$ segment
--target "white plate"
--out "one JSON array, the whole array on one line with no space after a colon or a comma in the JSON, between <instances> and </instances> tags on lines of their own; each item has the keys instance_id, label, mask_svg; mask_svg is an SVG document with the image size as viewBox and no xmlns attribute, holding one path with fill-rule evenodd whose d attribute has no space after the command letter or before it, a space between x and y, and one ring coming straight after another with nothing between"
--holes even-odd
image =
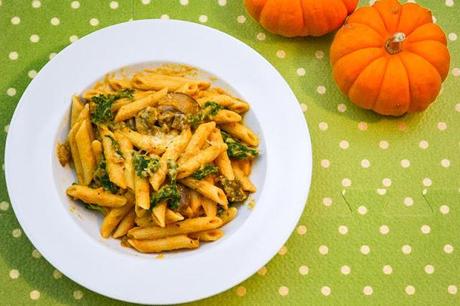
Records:
<instances>
[{"instance_id":1,"label":"white plate","mask_svg":"<svg viewBox=\"0 0 460 306\"><path fill-rule=\"evenodd\" d=\"M219 31L201 25L178 21L144 20L112 26L93 33L67 47L43 68L25 91L11 121L6 147L6 175L9 194L15 213L28 238L49 262L71 279L93 291L123 301L151 304L167 304L187 302L211 296L226 290L248 278L271 259L286 241L293 230L303 210L309 189L312 168L310 138L302 112L294 95L280 74L261 56L245 44ZM100 218L65 197L65 189L74 179L71 169L59 167L55 154L55 144L63 140L68 130L68 115L71 95L82 91L106 73L127 66L146 66L166 62L183 63L202 69L205 75L216 75L220 85L230 86L233 92L249 102L252 109L246 121L262 138L262 155L258 161L252 177L258 188L255 209L242 208L238 218L224 229L226 236L218 242L204 245L197 250L167 254L162 261L151 255L141 255L120 246L118 240L102 240L99 235Z\"/></svg>"}]
</instances>

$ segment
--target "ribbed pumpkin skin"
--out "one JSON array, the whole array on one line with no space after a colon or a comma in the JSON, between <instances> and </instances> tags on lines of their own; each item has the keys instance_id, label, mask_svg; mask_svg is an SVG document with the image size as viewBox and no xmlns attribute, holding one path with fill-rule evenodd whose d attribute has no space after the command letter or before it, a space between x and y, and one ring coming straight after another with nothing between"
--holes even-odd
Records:
<instances>
[{"instance_id":1,"label":"ribbed pumpkin skin","mask_svg":"<svg viewBox=\"0 0 460 306\"><path fill-rule=\"evenodd\" d=\"M257 20L265 29L273 33L287 37L312 36L322 36L339 28L343 23L346 18L356 7L359 0L245 0L244 2L247 10L251 16Z\"/></svg>"},{"instance_id":2,"label":"ribbed pumpkin skin","mask_svg":"<svg viewBox=\"0 0 460 306\"><path fill-rule=\"evenodd\" d=\"M435 100L441 88L442 83L448 75L450 63L450 56L447 46L446 36L439 26L433 23L431 12L417 4L409 3L401 5L397 0L382 0L377 2L371 7L364 7L357 10L348 18L345 24L337 33L331 46L330 57L334 77L341 91L347 95L353 103L363 108L372 110L383 115L400 116L406 113L423 111ZM400 33L405 34L405 39L395 47L387 46L387 42ZM389 51L398 51L393 54Z\"/></svg>"}]
</instances>

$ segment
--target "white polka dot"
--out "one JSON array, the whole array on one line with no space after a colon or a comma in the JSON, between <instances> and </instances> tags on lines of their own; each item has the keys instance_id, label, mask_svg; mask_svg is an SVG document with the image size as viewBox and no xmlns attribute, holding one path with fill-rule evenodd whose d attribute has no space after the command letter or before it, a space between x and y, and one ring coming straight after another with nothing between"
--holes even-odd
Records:
<instances>
[{"instance_id":1,"label":"white polka dot","mask_svg":"<svg viewBox=\"0 0 460 306\"><path fill-rule=\"evenodd\" d=\"M427 265L424 267L424 271L428 274L433 274L434 272L434 267L431 265Z\"/></svg>"},{"instance_id":2,"label":"white polka dot","mask_svg":"<svg viewBox=\"0 0 460 306\"><path fill-rule=\"evenodd\" d=\"M345 266L342 266L340 270L342 274L347 275L349 275L351 272L351 268L347 265L343 265Z\"/></svg>"},{"instance_id":3,"label":"white polka dot","mask_svg":"<svg viewBox=\"0 0 460 306\"><path fill-rule=\"evenodd\" d=\"M359 206L357 210L360 215L363 215L367 214L368 210L365 206Z\"/></svg>"},{"instance_id":4,"label":"white polka dot","mask_svg":"<svg viewBox=\"0 0 460 306\"><path fill-rule=\"evenodd\" d=\"M12 96L11 97L16 95L17 92L15 88L8 88L6 92L8 96Z\"/></svg>"},{"instance_id":5,"label":"white polka dot","mask_svg":"<svg viewBox=\"0 0 460 306\"><path fill-rule=\"evenodd\" d=\"M16 269L12 269L11 271L10 269L9 276L12 279L16 279L20 276L20 272Z\"/></svg>"},{"instance_id":6,"label":"white polka dot","mask_svg":"<svg viewBox=\"0 0 460 306\"><path fill-rule=\"evenodd\" d=\"M256 39L260 41L264 41L266 38L266 34L262 32L259 32L258 34L257 32Z\"/></svg>"},{"instance_id":7,"label":"white polka dot","mask_svg":"<svg viewBox=\"0 0 460 306\"><path fill-rule=\"evenodd\" d=\"M305 76L306 72L307 71L303 68L298 68L296 71L297 75L300 76Z\"/></svg>"},{"instance_id":8,"label":"white polka dot","mask_svg":"<svg viewBox=\"0 0 460 306\"><path fill-rule=\"evenodd\" d=\"M382 270L384 274L388 275L392 274L393 270L391 266L389 265L385 265Z\"/></svg>"},{"instance_id":9,"label":"white polka dot","mask_svg":"<svg viewBox=\"0 0 460 306\"><path fill-rule=\"evenodd\" d=\"M404 198L404 202L403 200L404 205L408 207L413 205L414 203L413 198L409 197Z\"/></svg>"},{"instance_id":10,"label":"white polka dot","mask_svg":"<svg viewBox=\"0 0 460 306\"><path fill-rule=\"evenodd\" d=\"M39 35L35 34L32 34L29 39L31 39L29 40L33 43L35 43L39 42L40 38Z\"/></svg>"},{"instance_id":11,"label":"white polka dot","mask_svg":"<svg viewBox=\"0 0 460 306\"><path fill-rule=\"evenodd\" d=\"M389 178L384 178L382 181L382 183L384 187L390 187L392 184L392 180Z\"/></svg>"},{"instance_id":12,"label":"white polka dot","mask_svg":"<svg viewBox=\"0 0 460 306\"><path fill-rule=\"evenodd\" d=\"M321 161L321 166L324 168L329 168L330 164L330 161L326 159L322 160Z\"/></svg>"},{"instance_id":13,"label":"white polka dot","mask_svg":"<svg viewBox=\"0 0 460 306\"><path fill-rule=\"evenodd\" d=\"M347 106L344 104L338 104L337 106L337 110L342 113L346 111L347 110Z\"/></svg>"},{"instance_id":14,"label":"white polka dot","mask_svg":"<svg viewBox=\"0 0 460 306\"><path fill-rule=\"evenodd\" d=\"M445 215L449 213L450 209L449 206L445 205L441 205L439 209L441 213Z\"/></svg>"},{"instance_id":15,"label":"white polka dot","mask_svg":"<svg viewBox=\"0 0 460 306\"><path fill-rule=\"evenodd\" d=\"M17 228L12 231L12 235L14 238L18 238L21 237L22 233L21 229Z\"/></svg>"},{"instance_id":16,"label":"white polka dot","mask_svg":"<svg viewBox=\"0 0 460 306\"><path fill-rule=\"evenodd\" d=\"M317 59L321 59L324 58L324 51L320 50L316 50L318 51L315 51L315 56Z\"/></svg>"},{"instance_id":17,"label":"white polka dot","mask_svg":"<svg viewBox=\"0 0 460 306\"><path fill-rule=\"evenodd\" d=\"M227 4L227 0L218 0L218 5L221 6L225 6Z\"/></svg>"},{"instance_id":18,"label":"white polka dot","mask_svg":"<svg viewBox=\"0 0 460 306\"><path fill-rule=\"evenodd\" d=\"M338 228L338 232L343 235L346 235L348 232L348 227L344 225L340 225Z\"/></svg>"},{"instance_id":19,"label":"white polka dot","mask_svg":"<svg viewBox=\"0 0 460 306\"><path fill-rule=\"evenodd\" d=\"M83 298L83 292L79 290L75 290L73 293L73 298L77 300L79 300Z\"/></svg>"},{"instance_id":20,"label":"white polka dot","mask_svg":"<svg viewBox=\"0 0 460 306\"><path fill-rule=\"evenodd\" d=\"M301 275L307 275L309 272L309 267L304 265L300 266L298 270Z\"/></svg>"},{"instance_id":21,"label":"white polka dot","mask_svg":"<svg viewBox=\"0 0 460 306\"><path fill-rule=\"evenodd\" d=\"M265 266L261 268L257 271L258 276L259 275L264 276L267 274L268 270Z\"/></svg>"},{"instance_id":22,"label":"white polka dot","mask_svg":"<svg viewBox=\"0 0 460 306\"><path fill-rule=\"evenodd\" d=\"M450 244L446 244L443 248L444 252L448 254L450 254L454 251L454 247Z\"/></svg>"},{"instance_id":23,"label":"white polka dot","mask_svg":"<svg viewBox=\"0 0 460 306\"><path fill-rule=\"evenodd\" d=\"M181 0L179 1L181 5L185 6L189 4L189 0Z\"/></svg>"},{"instance_id":24,"label":"white polka dot","mask_svg":"<svg viewBox=\"0 0 460 306\"><path fill-rule=\"evenodd\" d=\"M89 20L89 24L92 26L98 26L99 24L99 20L96 18L92 18Z\"/></svg>"},{"instance_id":25,"label":"white polka dot","mask_svg":"<svg viewBox=\"0 0 460 306\"><path fill-rule=\"evenodd\" d=\"M39 251L35 249L32 251L32 257L37 259L41 257L41 255Z\"/></svg>"},{"instance_id":26,"label":"white polka dot","mask_svg":"<svg viewBox=\"0 0 460 306\"><path fill-rule=\"evenodd\" d=\"M382 196L386 194L387 192L388 191L384 188L378 188L377 190L376 188L376 193Z\"/></svg>"},{"instance_id":27,"label":"white polka dot","mask_svg":"<svg viewBox=\"0 0 460 306\"><path fill-rule=\"evenodd\" d=\"M425 187L430 187L432 184L432 180L429 178L424 178L422 182Z\"/></svg>"},{"instance_id":28,"label":"white polka dot","mask_svg":"<svg viewBox=\"0 0 460 306\"><path fill-rule=\"evenodd\" d=\"M286 57L286 52L283 50L278 50L276 53L276 55L277 57L282 59Z\"/></svg>"},{"instance_id":29,"label":"white polka dot","mask_svg":"<svg viewBox=\"0 0 460 306\"><path fill-rule=\"evenodd\" d=\"M389 148L389 144L388 141L383 140L379 142L379 146L380 148L385 150Z\"/></svg>"},{"instance_id":30,"label":"white polka dot","mask_svg":"<svg viewBox=\"0 0 460 306\"><path fill-rule=\"evenodd\" d=\"M333 200L329 197L325 197L324 199L323 197L322 203L323 201L323 205L328 207L332 205L333 204Z\"/></svg>"},{"instance_id":31,"label":"white polka dot","mask_svg":"<svg viewBox=\"0 0 460 306\"><path fill-rule=\"evenodd\" d=\"M287 296L289 292L289 288L285 286L281 286L278 291L278 293L282 296Z\"/></svg>"},{"instance_id":32,"label":"white polka dot","mask_svg":"<svg viewBox=\"0 0 460 306\"><path fill-rule=\"evenodd\" d=\"M58 26L60 23L60 19L57 17L52 17L50 21L51 25L56 26Z\"/></svg>"},{"instance_id":33,"label":"white polka dot","mask_svg":"<svg viewBox=\"0 0 460 306\"><path fill-rule=\"evenodd\" d=\"M370 252L370 247L367 245L362 245L360 248L360 252L364 255L368 255Z\"/></svg>"},{"instance_id":34,"label":"white polka dot","mask_svg":"<svg viewBox=\"0 0 460 306\"><path fill-rule=\"evenodd\" d=\"M307 227L304 225L299 225L297 228L297 233L300 235L305 235L307 232Z\"/></svg>"},{"instance_id":35,"label":"white polka dot","mask_svg":"<svg viewBox=\"0 0 460 306\"><path fill-rule=\"evenodd\" d=\"M54 279L58 279L62 278L62 273L60 271L56 270L54 270L52 274Z\"/></svg>"},{"instance_id":36,"label":"white polka dot","mask_svg":"<svg viewBox=\"0 0 460 306\"><path fill-rule=\"evenodd\" d=\"M407 124L403 122L398 125L398 129L401 131L403 131L407 130Z\"/></svg>"},{"instance_id":37,"label":"white polka dot","mask_svg":"<svg viewBox=\"0 0 460 306\"><path fill-rule=\"evenodd\" d=\"M454 68L452 71L453 76L455 77L459 77L460 75L460 68Z\"/></svg>"},{"instance_id":38,"label":"white polka dot","mask_svg":"<svg viewBox=\"0 0 460 306\"><path fill-rule=\"evenodd\" d=\"M387 235L390 231L389 227L386 225L382 225L381 227L380 225L379 232L383 235Z\"/></svg>"},{"instance_id":39,"label":"white polka dot","mask_svg":"<svg viewBox=\"0 0 460 306\"><path fill-rule=\"evenodd\" d=\"M242 297L246 295L247 291L248 290L244 287L242 286L238 286L240 287L237 287L236 291L236 295Z\"/></svg>"},{"instance_id":40,"label":"white polka dot","mask_svg":"<svg viewBox=\"0 0 460 306\"><path fill-rule=\"evenodd\" d=\"M446 159L443 159L441 162L441 166L445 168L448 168L450 165L450 160Z\"/></svg>"},{"instance_id":41,"label":"white polka dot","mask_svg":"<svg viewBox=\"0 0 460 306\"><path fill-rule=\"evenodd\" d=\"M407 295L414 295L415 293L415 287L410 285L408 285L407 287L406 285L405 291Z\"/></svg>"},{"instance_id":42,"label":"white polka dot","mask_svg":"<svg viewBox=\"0 0 460 306\"><path fill-rule=\"evenodd\" d=\"M38 300L40 297L40 292L38 290L34 290L30 292L30 299L34 300Z\"/></svg>"},{"instance_id":43,"label":"white polka dot","mask_svg":"<svg viewBox=\"0 0 460 306\"><path fill-rule=\"evenodd\" d=\"M343 178L341 183L343 187L349 187L353 184L352 183L351 179L347 178Z\"/></svg>"},{"instance_id":44,"label":"white polka dot","mask_svg":"<svg viewBox=\"0 0 460 306\"><path fill-rule=\"evenodd\" d=\"M142 4L147 5L151 3L151 0L141 0Z\"/></svg>"},{"instance_id":45,"label":"white polka dot","mask_svg":"<svg viewBox=\"0 0 460 306\"><path fill-rule=\"evenodd\" d=\"M300 105L302 112L305 112L303 113L307 112L308 108L308 106L306 104L302 103Z\"/></svg>"},{"instance_id":46,"label":"white polka dot","mask_svg":"<svg viewBox=\"0 0 460 306\"><path fill-rule=\"evenodd\" d=\"M321 94L319 95L324 95L326 92L326 87L322 85L321 85L317 87L317 93Z\"/></svg>"},{"instance_id":47,"label":"white polka dot","mask_svg":"<svg viewBox=\"0 0 460 306\"><path fill-rule=\"evenodd\" d=\"M456 33L449 33L448 35L448 39L451 41L455 41L459 38L458 37Z\"/></svg>"},{"instance_id":48,"label":"white polka dot","mask_svg":"<svg viewBox=\"0 0 460 306\"><path fill-rule=\"evenodd\" d=\"M372 295L373 293L373 288L370 286L365 286L363 289L363 294L367 296Z\"/></svg>"},{"instance_id":49,"label":"white polka dot","mask_svg":"<svg viewBox=\"0 0 460 306\"><path fill-rule=\"evenodd\" d=\"M328 128L328 124L325 122L320 122L319 125L318 124L320 130L322 131L326 131Z\"/></svg>"},{"instance_id":50,"label":"white polka dot","mask_svg":"<svg viewBox=\"0 0 460 306\"><path fill-rule=\"evenodd\" d=\"M32 1L32 7L35 8L40 8L41 6L41 1L37 0L33 0L35 1Z\"/></svg>"},{"instance_id":51,"label":"white polka dot","mask_svg":"<svg viewBox=\"0 0 460 306\"><path fill-rule=\"evenodd\" d=\"M164 14L160 16L160 19L165 20L169 20L170 18L170 16L166 14Z\"/></svg>"},{"instance_id":52,"label":"white polka dot","mask_svg":"<svg viewBox=\"0 0 460 306\"><path fill-rule=\"evenodd\" d=\"M80 2L78 1L72 1L71 4L71 8L74 9L78 9L80 6Z\"/></svg>"},{"instance_id":53,"label":"white polka dot","mask_svg":"<svg viewBox=\"0 0 460 306\"><path fill-rule=\"evenodd\" d=\"M428 225L422 225L420 229L423 234L429 234L431 231L431 227Z\"/></svg>"},{"instance_id":54,"label":"white polka dot","mask_svg":"<svg viewBox=\"0 0 460 306\"><path fill-rule=\"evenodd\" d=\"M11 21L11 24L16 25L18 25L21 21L20 17L16 16L12 17L10 21Z\"/></svg>"},{"instance_id":55,"label":"white polka dot","mask_svg":"<svg viewBox=\"0 0 460 306\"><path fill-rule=\"evenodd\" d=\"M455 285L449 285L447 289L448 293L453 295L457 294L458 290L458 287Z\"/></svg>"},{"instance_id":56,"label":"white polka dot","mask_svg":"<svg viewBox=\"0 0 460 306\"><path fill-rule=\"evenodd\" d=\"M447 124L444 122L440 122L437 124L437 128L441 131L443 131L447 129Z\"/></svg>"},{"instance_id":57,"label":"white polka dot","mask_svg":"<svg viewBox=\"0 0 460 306\"><path fill-rule=\"evenodd\" d=\"M53 52L49 54L49 58L50 60L56 56L56 53Z\"/></svg>"},{"instance_id":58,"label":"white polka dot","mask_svg":"<svg viewBox=\"0 0 460 306\"><path fill-rule=\"evenodd\" d=\"M437 18L434 16L432 16L432 20L434 24L435 23L436 25L437 21Z\"/></svg>"},{"instance_id":59,"label":"white polka dot","mask_svg":"<svg viewBox=\"0 0 460 306\"><path fill-rule=\"evenodd\" d=\"M7 211L9 208L9 203L5 201L1 201L3 202L0 202L0 210L5 211Z\"/></svg>"},{"instance_id":60,"label":"white polka dot","mask_svg":"<svg viewBox=\"0 0 460 306\"><path fill-rule=\"evenodd\" d=\"M408 159L404 159L400 161L400 163L401 167L406 168L410 167L410 161Z\"/></svg>"},{"instance_id":61,"label":"white polka dot","mask_svg":"<svg viewBox=\"0 0 460 306\"><path fill-rule=\"evenodd\" d=\"M288 250L286 246L282 246L280 250L278 252L279 255L284 256L286 253L287 255Z\"/></svg>"},{"instance_id":62,"label":"white polka dot","mask_svg":"<svg viewBox=\"0 0 460 306\"><path fill-rule=\"evenodd\" d=\"M406 255L410 254L412 251L412 249L410 245L403 245L401 249L402 253Z\"/></svg>"},{"instance_id":63,"label":"white polka dot","mask_svg":"<svg viewBox=\"0 0 460 306\"><path fill-rule=\"evenodd\" d=\"M331 288L327 286L323 286L321 289L321 293L325 296L329 296L331 293Z\"/></svg>"},{"instance_id":64,"label":"white polka dot","mask_svg":"<svg viewBox=\"0 0 460 306\"><path fill-rule=\"evenodd\" d=\"M29 78L33 79L34 78L36 77L37 73L35 70L30 70L28 73Z\"/></svg>"},{"instance_id":65,"label":"white polka dot","mask_svg":"<svg viewBox=\"0 0 460 306\"><path fill-rule=\"evenodd\" d=\"M419 142L419 146L420 148L425 150L426 149L430 146L429 145L428 141L424 140L423 140Z\"/></svg>"},{"instance_id":66,"label":"white polka dot","mask_svg":"<svg viewBox=\"0 0 460 306\"><path fill-rule=\"evenodd\" d=\"M321 245L319 248L319 253L322 255L327 255L329 251L328 247L325 245Z\"/></svg>"},{"instance_id":67,"label":"white polka dot","mask_svg":"<svg viewBox=\"0 0 460 306\"><path fill-rule=\"evenodd\" d=\"M199 21L202 23L206 23L208 20L208 16L204 15L200 15L199 17Z\"/></svg>"},{"instance_id":68,"label":"white polka dot","mask_svg":"<svg viewBox=\"0 0 460 306\"><path fill-rule=\"evenodd\" d=\"M12 60L17 60L19 56L19 54L15 51L13 51L9 53L9 59Z\"/></svg>"},{"instance_id":69,"label":"white polka dot","mask_svg":"<svg viewBox=\"0 0 460 306\"><path fill-rule=\"evenodd\" d=\"M69 41L72 43L78 40L80 38L76 35L73 35L69 37Z\"/></svg>"},{"instance_id":70,"label":"white polka dot","mask_svg":"<svg viewBox=\"0 0 460 306\"><path fill-rule=\"evenodd\" d=\"M445 0L445 5L449 7L455 6L454 5L454 0Z\"/></svg>"},{"instance_id":71,"label":"white polka dot","mask_svg":"<svg viewBox=\"0 0 460 306\"><path fill-rule=\"evenodd\" d=\"M242 15L241 15L237 17L237 22L241 24L245 23L246 21L246 17Z\"/></svg>"},{"instance_id":72,"label":"white polka dot","mask_svg":"<svg viewBox=\"0 0 460 306\"><path fill-rule=\"evenodd\" d=\"M349 148L349 142L346 140L342 140L343 141L340 141L339 146L341 149L345 149L344 150Z\"/></svg>"},{"instance_id":73,"label":"white polka dot","mask_svg":"<svg viewBox=\"0 0 460 306\"><path fill-rule=\"evenodd\" d=\"M111 1L109 5L111 9L118 9L119 5L120 4L116 1Z\"/></svg>"},{"instance_id":74,"label":"white polka dot","mask_svg":"<svg viewBox=\"0 0 460 306\"><path fill-rule=\"evenodd\" d=\"M359 122L358 125L358 129L362 131L366 131L368 128L368 124L365 122Z\"/></svg>"},{"instance_id":75,"label":"white polka dot","mask_svg":"<svg viewBox=\"0 0 460 306\"><path fill-rule=\"evenodd\" d=\"M369 168L370 166L371 165L369 160L365 159L362 159L360 163L362 168Z\"/></svg>"}]
</instances>

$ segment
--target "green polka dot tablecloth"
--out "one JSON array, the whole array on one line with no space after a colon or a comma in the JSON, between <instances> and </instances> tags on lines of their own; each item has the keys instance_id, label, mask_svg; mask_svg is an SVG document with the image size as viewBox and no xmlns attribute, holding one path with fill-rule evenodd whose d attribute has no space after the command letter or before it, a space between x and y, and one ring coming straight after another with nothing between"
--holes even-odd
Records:
<instances>
[{"instance_id":1,"label":"green polka dot tablecloth","mask_svg":"<svg viewBox=\"0 0 460 306\"><path fill-rule=\"evenodd\" d=\"M460 0L421 0L417 2L431 9L436 21L446 33L452 58L449 76L436 103L425 112L398 118L385 118L355 107L339 92L332 79L328 53L333 34L321 38L289 39L275 36L265 31L248 16L240 0L79 0L0 0L0 153L3 163L4 147L10 119L21 95L30 81L53 56L69 44L91 32L113 24L146 18L181 19L204 24L228 33L245 42L263 55L282 73L297 96L309 126L312 138L314 159L312 184L307 206L295 231L287 243L271 261L248 280L223 294L195 303L204 305L460 305L460 38ZM73 282L52 267L28 241L16 219L10 204L2 171L0 180L0 305L126 305L87 290ZM360 5L368 5L370 1L361 1Z\"/></svg>"}]
</instances>

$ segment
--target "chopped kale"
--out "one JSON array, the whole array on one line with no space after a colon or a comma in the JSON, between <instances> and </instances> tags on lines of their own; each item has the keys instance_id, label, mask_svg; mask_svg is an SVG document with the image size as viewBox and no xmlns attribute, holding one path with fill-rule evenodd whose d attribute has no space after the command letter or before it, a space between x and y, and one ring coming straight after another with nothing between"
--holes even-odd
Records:
<instances>
[{"instance_id":1,"label":"chopped kale","mask_svg":"<svg viewBox=\"0 0 460 306\"><path fill-rule=\"evenodd\" d=\"M219 111L223 109L223 107L217 103L215 102L209 101L204 104L204 108L203 110L208 118L211 119L215 116L216 116Z\"/></svg>"},{"instance_id":2,"label":"chopped kale","mask_svg":"<svg viewBox=\"0 0 460 306\"><path fill-rule=\"evenodd\" d=\"M158 192L152 194L151 199L151 208L153 208L159 203L165 201L167 201L168 207L171 209L176 210L179 206L180 200L181 198L180 193L178 189L177 184L173 183L175 184L167 184L162 186L158 191Z\"/></svg>"},{"instance_id":3,"label":"chopped kale","mask_svg":"<svg viewBox=\"0 0 460 306\"><path fill-rule=\"evenodd\" d=\"M195 128L196 127L200 124L208 120L212 120L223 107L217 103L215 102L209 101L204 104L204 106L197 114L193 114L188 116L188 122L191 126Z\"/></svg>"},{"instance_id":4,"label":"chopped kale","mask_svg":"<svg viewBox=\"0 0 460 306\"><path fill-rule=\"evenodd\" d=\"M84 206L86 209L96 211L100 213L105 214L106 211L105 210L103 207L96 205L88 204L84 204Z\"/></svg>"},{"instance_id":5,"label":"chopped kale","mask_svg":"<svg viewBox=\"0 0 460 306\"><path fill-rule=\"evenodd\" d=\"M119 143L112 137L108 135L104 136L108 138L111 140L112 146L117 156L117 158L122 159L124 159L123 154L121 151Z\"/></svg>"},{"instance_id":6,"label":"chopped kale","mask_svg":"<svg viewBox=\"0 0 460 306\"><path fill-rule=\"evenodd\" d=\"M97 166L94 176L92 186L96 188L101 187L106 190L112 193L117 193L118 191L118 187L110 181L106 168L106 161L104 157L102 156Z\"/></svg>"},{"instance_id":7,"label":"chopped kale","mask_svg":"<svg viewBox=\"0 0 460 306\"><path fill-rule=\"evenodd\" d=\"M169 158L167 165L168 163L168 174L170 179L170 183L173 184L177 183L176 182L177 170L177 166L176 162L170 159Z\"/></svg>"},{"instance_id":8,"label":"chopped kale","mask_svg":"<svg viewBox=\"0 0 460 306\"><path fill-rule=\"evenodd\" d=\"M91 100L96 106L91 115L91 119L94 124L99 124L111 122L113 120L112 105L115 101L124 98L128 98L132 99L134 90L130 89L124 89L114 94L110 94L106 95L100 94L91 98Z\"/></svg>"},{"instance_id":9,"label":"chopped kale","mask_svg":"<svg viewBox=\"0 0 460 306\"><path fill-rule=\"evenodd\" d=\"M242 202L245 201L248 197L248 196L244 191L242 188L241 184L237 179L231 180L228 179L223 176L219 176L217 179L217 185L223 189L230 203L238 202Z\"/></svg>"},{"instance_id":10,"label":"chopped kale","mask_svg":"<svg viewBox=\"0 0 460 306\"><path fill-rule=\"evenodd\" d=\"M209 164L205 165L198 170L193 173L192 176L194 179L201 180L208 176L209 175L218 173L218 167L212 164Z\"/></svg>"},{"instance_id":11,"label":"chopped kale","mask_svg":"<svg viewBox=\"0 0 460 306\"><path fill-rule=\"evenodd\" d=\"M133 156L133 165L137 176L144 178L154 173L158 170L160 166L160 162L158 158L147 156L149 155L139 153L134 151Z\"/></svg>"},{"instance_id":12,"label":"chopped kale","mask_svg":"<svg viewBox=\"0 0 460 306\"><path fill-rule=\"evenodd\" d=\"M253 158L257 156L258 155L258 151L245 145L231 137L228 133L221 131L222 136L224 141L227 145L228 146L227 151L229 157L235 159L240 160Z\"/></svg>"}]
</instances>

